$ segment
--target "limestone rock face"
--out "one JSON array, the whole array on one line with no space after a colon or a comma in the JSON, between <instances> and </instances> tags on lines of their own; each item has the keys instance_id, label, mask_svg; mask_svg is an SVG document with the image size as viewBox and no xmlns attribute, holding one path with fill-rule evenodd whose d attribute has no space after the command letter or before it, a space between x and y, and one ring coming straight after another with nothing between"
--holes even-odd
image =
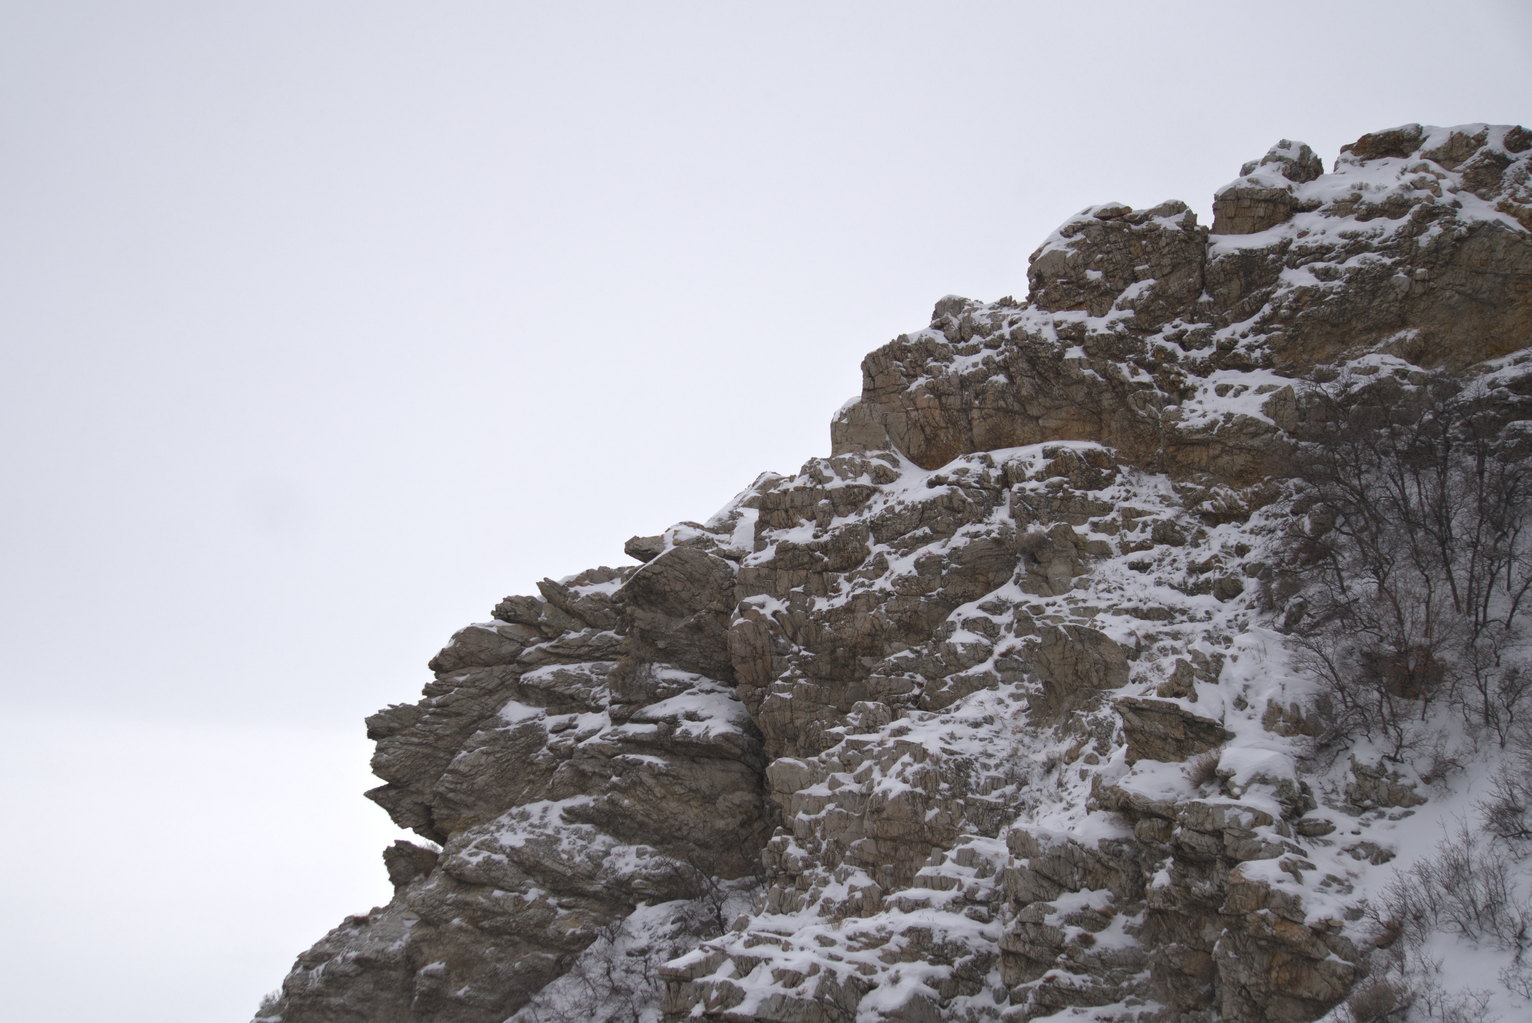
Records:
<instances>
[{"instance_id":1,"label":"limestone rock face","mask_svg":"<svg viewBox=\"0 0 1532 1023\"><path fill-rule=\"evenodd\" d=\"M1176 701L1127 697L1117 701L1116 707L1122 717L1127 761L1130 765L1141 759L1180 762L1215 749L1234 736L1217 721L1189 710Z\"/></svg>"},{"instance_id":2,"label":"limestone rock face","mask_svg":"<svg viewBox=\"0 0 1532 1023\"><path fill-rule=\"evenodd\" d=\"M1050 241L1032 255L1028 275L1032 305L1047 311L1086 311L1093 317L1105 317L1116 309L1132 325L1152 328L1188 313L1202 292L1201 267L1207 234L1185 202L1171 201L1146 210L1134 210L1120 203L1093 207L1064 224Z\"/></svg>"},{"instance_id":3,"label":"limestone rock face","mask_svg":"<svg viewBox=\"0 0 1532 1023\"><path fill-rule=\"evenodd\" d=\"M1346 150L1328 175L1308 146L1284 140L1218 193L1211 235L1180 202L1133 212L1119 203L1089 208L1065 223L1032 257L1030 305L943 299L928 330L902 336L866 357L862 398L839 414L831 433L835 452L892 447L924 467L935 468L964 453L1052 440L1095 440L1177 478L1209 473L1225 482L1247 483L1268 473L1280 440L1260 399L1313 367L1377 351L1397 355L1421 365L1459 369L1521 349L1532 323L1532 132L1479 125L1447 129L1407 128L1364 138Z\"/></svg>"},{"instance_id":4,"label":"limestone rock face","mask_svg":"<svg viewBox=\"0 0 1532 1023\"><path fill-rule=\"evenodd\" d=\"M1322 771L1306 759L1317 727L1273 609L1260 602L1263 551L1294 513L1274 475L1304 414L1301 394L1315 379L1449 367L1532 393L1532 134L1520 128L1410 126L1362 137L1327 172L1307 145L1283 140L1216 195L1211 231L1183 204L1095 206L1068 220L1031 258L1029 302L941 299L930 324L867 355L862 394L833 417L831 455L758 479L714 519L627 541L634 564L544 582L451 637L419 702L382 709L367 721L380 786L368 795L427 844L395 843L383 856L396 893L388 905L349 919L300 958L265 1023L520 1023L607 1020L809 1023L1067 1018L1172 1023L1307 1023L1347 997L1373 948L1361 901L1403 815L1424 804L1420 778L1393 764L1343 760Z\"/></svg>"},{"instance_id":5,"label":"limestone rock face","mask_svg":"<svg viewBox=\"0 0 1532 1023\"><path fill-rule=\"evenodd\" d=\"M1420 365L1462 368L1524 347L1532 285L1532 184L1532 134L1523 129L1476 126L1432 130L1413 125L1366 136L1344 149L1330 175L1293 177L1260 166L1219 194L1230 203L1244 202L1254 181L1264 185L1282 176L1289 199L1267 205L1259 218L1232 212L1225 232L1217 222L1206 268L1211 321L1222 327L1255 319L1246 330L1265 337L1274 366L1290 372L1375 350L1398 355Z\"/></svg>"},{"instance_id":6,"label":"limestone rock face","mask_svg":"<svg viewBox=\"0 0 1532 1023\"><path fill-rule=\"evenodd\" d=\"M1323 173L1322 162L1307 145L1283 139L1261 159L1246 164L1241 170L1241 177L1215 194L1213 233L1228 235L1259 233L1285 222L1304 205L1295 192L1295 186L1315 180ZM1318 209L1317 201L1306 204L1309 210Z\"/></svg>"},{"instance_id":7,"label":"limestone rock face","mask_svg":"<svg viewBox=\"0 0 1532 1023\"><path fill-rule=\"evenodd\" d=\"M398 842L384 854L397 893L389 906L350 920L300 959L283 990L284 1019L503 1021L579 963L580 954L649 903L678 903L690 908L670 914L670 951L680 952L722 927L708 906L751 881L773 820L764 792L761 739L731 685L696 669L730 675L725 632L736 569L726 540L700 529L686 539L668 533L663 551L639 569L596 570L560 583L544 581L538 597L506 598L490 622L467 627L431 662L438 673L419 705L390 707L368 719L369 735L379 743L372 765L385 784L369 794L402 825L441 845L440 851Z\"/></svg>"}]
</instances>

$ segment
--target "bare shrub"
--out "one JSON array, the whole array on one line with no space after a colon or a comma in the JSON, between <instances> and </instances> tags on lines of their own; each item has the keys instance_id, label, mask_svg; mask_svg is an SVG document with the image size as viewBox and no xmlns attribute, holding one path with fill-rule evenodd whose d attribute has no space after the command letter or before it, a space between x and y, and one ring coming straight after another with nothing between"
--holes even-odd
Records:
<instances>
[{"instance_id":1,"label":"bare shrub","mask_svg":"<svg viewBox=\"0 0 1532 1023\"><path fill-rule=\"evenodd\" d=\"M1488 832L1503 840L1519 843L1532 837L1532 819L1528 818L1532 810L1532 778L1524 771L1502 768L1491 779L1491 795L1478 803L1482 827Z\"/></svg>"},{"instance_id":2,"label":"bare shrub","mask_svg":"<svg viewBox=\"0 0 1532 1023\"><path fill-rule=\"evenodd\" d=\"M1300 663L1322 684L1332 743L1363 733L1383 740L1397 759L1427 735L1433 706L1449 702L1470 725L1506 744L1529 704L1532 680L1521 664L1521 613L1532 585L1532 466L1527 435L1516 426L1507 396L1467 387L1442 373L1407 381L1384 375L1362 382L1343 380L1307 393L1290 472L1298 513L1281 549L1268 593L1298 647Z\"/></svg>"},{"instance_id":3,"label":"bare shrub","mask_svg":"<svg viewBox=\"0 0 1532 1023\"><path fill-rule=\"evenodd\" d=\"M1498 977L1501 984L1524 1000L1532 1001L1532 969L1526 962L1517 961L1500 970Z\"/></svg>"},{"instance_id":4,"label":"bare shrub","mask_svg":"<svg viewBox=\"0 0 1532 1023\"><path fill-rule=\"evenodd\" d=\"M1441 962L1427 953L1434 934L1450 933L1482 948L1511 954L1509 962L1499 973L1499 981L1510 992L1532 999L1532 964L1523 960L1532 944L1532 900L1516 887L1515 862L1493 838L1463 825L1440 841L1433 854L1398 874L1368 910L1377 928L1372 976L1355 990L1346 1003L1345 1023L1394 1020L1483 1023L1493 1018L1488 1012L1492 994L1482 989L1451 986L1444 980Z\"/></svg>"},{"instance_id":5,"label":"bare shrub","mask_svg":"<svg viewBox=\"0 0 1532 1023\"><path fill-rule=\"evenodd\" d=\"M1199 788L1218 784L1220 780L1217 770L1221 754L1219 750L1210 750L1194 757L1187 762L1187 778L1190 783Z\"/></svg>"},{"instance_id":6,"label":"bare shrub","mask_svg":"<svg viewBox=\"0 0 1532 1023\"><path fill-rule=\"evenodd\" d=\"M1441 981L1441 962L1413 953L1407 956L1395 956L1386 975L1369 978L1356 988L1332 1018L1338 1023L1495 1023L1500 1018L1489 1011L1491 993L1482 989L1448 989Z\"/></svg>"},{"instance_id":7,"label":"bare shrub","mask_svg":"<svg viewBox=\"0 0 1532 1023\"><path fill-rule=\"evenodd\" d=\"M1397 877L1386 890L1384 900L1391 917L1401 926L1404 940L1415 947L1424 945L1434 931L1442 930L1513 953L1518 960L1532 944L1532 904L1516 891L1511 860L1464 826L1438 844L1436 852Z\"/></svg>"},{"instance_id":8,"label":"bare shrub","mask_svg":"<svg viewBox=\"0 0 1532 1023\"><path fill-rule=\"evenodd\" d=\"M1414 1000L1412 994L1404 984L1388 978L1376 978L1365 981L1356 988L1346 1000L1346 1011L1354 1023L1384 1023L1395 1020L1402 1020Z\"/></svg>"},{"instance_id":9,"label":"bare shrub","mask_svg":"<svg viewBox=\"0 0 1532 1023\"><path fill-rule=\"evenodd\" d=\"M1472 988L1457 990L1449 990L1433 979L1419 982L1415 986L1412 1017L1435 1023L1495 1023L1500 1018L1488 1010L1492 994L1484 989ZM1436 964L1436 971L1440 971L1440 964Z\"/></svg>"},{"instance_id":10,"label":"bare shrub","mask_svg":"<svg viewBox=\"0 0 1532 1023\"><path fill-rule=\"evenodd\" d=\"M263 998L256 1013L253 1023L279 1023L282 1017L283 992L279 989L268 993Z\"/></svg>"}]
</instances>

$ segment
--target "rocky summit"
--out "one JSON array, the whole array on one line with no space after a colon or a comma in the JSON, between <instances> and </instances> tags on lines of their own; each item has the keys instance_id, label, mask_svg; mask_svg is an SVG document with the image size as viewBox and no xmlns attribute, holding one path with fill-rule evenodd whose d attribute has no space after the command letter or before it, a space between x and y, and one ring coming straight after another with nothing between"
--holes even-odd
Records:
<instances>
[{"instance_id":1,"label":"rocky summit","mask_svg":"<svg viewBox=\"0 0 1532 1023\"><path fill-rule=\"evenodd\" d=\"M866 356L862 394L833 415L830 452L790 475L762 474L712 518L628 541L629 564L542 582L458 632L435 658L421 699L370 716L376 803L421 839L384 850L393 900L343 923L301 955L259 1023L547 1023L551 1021L1265 1021L1532 1018L1532 894L1532 660L1524 620L1532 604L1532 133L1523 127L1409 125L1360 137L1326 168L1309 146L1283 139L1215 194L1210 227L1185 204L1092 206L1070 218L1031 255L1027 300L941 298L929 323Z\"/></svg>"}]
</instances>

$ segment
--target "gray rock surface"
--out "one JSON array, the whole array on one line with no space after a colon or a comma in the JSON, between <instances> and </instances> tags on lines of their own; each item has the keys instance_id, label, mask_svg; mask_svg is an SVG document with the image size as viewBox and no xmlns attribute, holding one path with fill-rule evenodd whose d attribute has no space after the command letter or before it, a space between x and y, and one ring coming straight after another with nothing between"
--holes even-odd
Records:
<instances>
[{"instance_id":1,"label":"gray rock surface","mask_svg":"<svg viewBox=\"0 0 1532 1023\"><path fill-rule=\"evenodd\" d=\"M1217 194L1211 232L1184 204L1096 206L1068 220L1031 258L1029 302L942 299L929 325L866 356L863 393L834 416L831 453L789 476L764 474L718 517L626 543L637 564L544 583L455 634L435 660L421 700L373 714L375 801L432 846L396 843L383 856L396 892L390 904L346 921L299 958L268 1023L703 1019L734 1022L1029 1020L1077 1009L1103 1021L1301 1023L1334 1007L1365 972L1369 946L1360 893L1395 819L1425 799L1412 778L1372 761L1341 762L1324 778L1304 759L1316 722L1257 586L1263 549L1291 512L1274 475L1302 412L1296 395L1313 380L1426 365L1464 371L1495 358L1503 387L1528 387L1532 330L1532 135L1520 128L1408 126L1358 139L1326 173L1309 147L1284 140Z\"/></svg>"}]
</instances>

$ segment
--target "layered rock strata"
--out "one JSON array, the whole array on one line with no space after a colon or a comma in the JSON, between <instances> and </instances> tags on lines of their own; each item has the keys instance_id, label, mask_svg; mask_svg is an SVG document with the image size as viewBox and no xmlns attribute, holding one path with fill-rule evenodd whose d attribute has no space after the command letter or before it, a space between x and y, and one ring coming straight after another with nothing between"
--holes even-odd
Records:
<instances>
[{"instance_id":1,"label":"layered rock strata","mask_svg":"<svg viewBox=\"0 0 1532 1023\"><path fill-rule=\"evenodd\" d=\"M437 655L422 701L370 717L379 805L432 845L397 844L384 855L396 893L389 905L347 921L299 958L268 1023L706 1019L733 1023L1038 1019L1308 1021L1333 1007L1362 976L1367 950L1358 878L1387 854L1386 824L1418 796L1410 779L1359 759L1342 787L1305 776L1302 690L1256 593L1263 549L1287 508L1273 474L1301 414L1304 387L1333 376L1496 369L1495 386L1526 389L1532 366L1532 132L1478 125L1444 129L1409 126L1362 137L1326 173L1309 147L1284 140L1216 195L1211 230L1184 204L1094 206L1069 220L1032 255L1027 302L943 298L929 327L897 338L865 358L863 394L834 416L831 453L790 476L764 474L713 518L628 543L637 566L597 569L504 601Z\"/></svg>"}]
</instances>

